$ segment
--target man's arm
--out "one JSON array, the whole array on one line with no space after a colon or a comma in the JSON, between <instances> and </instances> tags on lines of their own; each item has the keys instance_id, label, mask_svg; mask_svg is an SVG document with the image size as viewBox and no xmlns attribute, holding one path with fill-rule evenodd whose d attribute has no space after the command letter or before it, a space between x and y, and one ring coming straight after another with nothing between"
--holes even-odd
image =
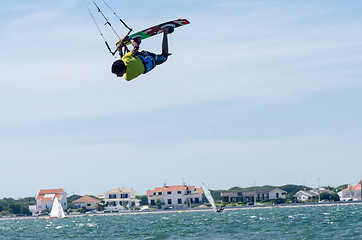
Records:
<instances>
[{"instance_id":1,"label":"man's arm","mask_svg":"<svg viewBox=\"0 0 362 240\"><path fill-rule=\"evenodd\" d=\"M139 45L141 44L141 37L137 37L139 38L131 39L131 41L130 41L133 47L133 49L131 51L133 55L136 55L139 49Z\"/></svg>"},{"instance_id":2,"label":"man's arm","mask_svg":"<svg viewBox=\"0 0 362 240\"><path fill-rule=\"evenodd\" d=\"M130 40L131 44L132 44L133 48L131 51L133 55L136 55L139 49L139 45L141 44L141 37L136 37L138 38L132 39ZM123 37L121 43L118 44L117 45L117 49L120 53L122 50L122 44L120 44L127 41L129 41L129 36L125 35L127 36Z\"/></svg>"}]
</instances>

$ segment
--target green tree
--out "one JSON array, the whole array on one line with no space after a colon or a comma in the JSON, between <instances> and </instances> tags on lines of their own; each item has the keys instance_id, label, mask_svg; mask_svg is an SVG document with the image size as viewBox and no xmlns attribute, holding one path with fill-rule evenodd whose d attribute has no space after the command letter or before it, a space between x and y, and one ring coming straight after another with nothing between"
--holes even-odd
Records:
<instances>
[{"instance_id":1,"label":"green tree","mask_svg":"<svg viewBox=\"0 0 362 240\"><path fill-rule=\"evenodd\" d=\"M27 198L22 198L17 200L10 198L4 198L0 200L0 212L2 212L2 215L10 214L25 215L29 214L29 205L35 205L36 203L35 199L33 197L29 197Z\"/></svg>"},{"instance_id":2,"label":"green tree","mask_svg":"<svg viewBox=\"0 0 362 240\"><path fill-rule=\"evenodd\" d=\"M143 205L148 205L148 196L146 195L142 195L140 196L136 196L137 199L141 200L140 204Z\"/></svg>"},{"instance_id":3,"label":"green tree","mask_svg":"<svg viewBox=\"0 0 362 240\"><path fill-rule=\"evenodd\" d=\"M220 201L222 200L221 193L222 191L217 190L219 191L210 190L210 192L212 196L213 197L215 202Z\"/></svg>"},{"instance_id":4,"label":"green tree","mask_svg":"<svg viewBox=\"0 0 362 240\"><path fill-rule=\"evenodd\" d=\"M36 201L34 197L27 197L25 198L21 198L17 200L15 200L16 202L28 205L36 205Z\"/></svg>"},{"instance_id":5,"label":"green tree","mask_svg":"<svg viewBox=\"0 0 362 240\"><path fill-rule=\"evenodd\" d=\"M158 209L161 209L162 206L161 201L162 200L158 199L156 201L156 205Z\"/></svg>"},{"instance_id":6,"label":"green tree","mask_svg":"<svg viewBox=\"0 0 362 240\"><path fill-rule=\"evenodd\" d=\"M73 195L67 198L67 206L70 206L72 203L74 201L82 197L83 196L77 195Z\"/></svg>"},{"instance_id":7,"label":"green tree","mask_svg":"<svg viewBox=\"0 0 362 240\"><path fill-rule=\"evenodd\" d=\"M320 194L320 199L323 200L329 200L338 201L340 200L338 194L334 193L333 193L324 192Z\"/></svg>"},{"instance_id":8,"label":"green tree","mask_svg":"<svg viewBox=\"0 0 362 240\"><path fill-rule=\"evenodd\" d=\"M11 212L15 214L21 214L21 204L15 203L11 203L9 207L10 207Z\"/></svg>"},{"instance_id":9,"label":"green tree","mask_svg":"<svg viewBox=\"0 0 362 240\"><path fill-rule=\"evenodd\" d=\"M348 184L346 184L338 186L335 190L338 192L342 191L344 189L348 188Z\"/></svg>"}]
</instances>

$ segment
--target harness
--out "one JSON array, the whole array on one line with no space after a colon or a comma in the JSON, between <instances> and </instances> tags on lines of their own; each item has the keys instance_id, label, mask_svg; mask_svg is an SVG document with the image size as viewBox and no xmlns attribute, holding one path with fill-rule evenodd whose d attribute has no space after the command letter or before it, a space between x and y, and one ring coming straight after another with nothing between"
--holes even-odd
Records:
<instances>
[{"instance_id":1,"label":"harness","mask_svg":"<svg viewBox=\"0 0 362 240\"><path fill-rule=\"evenodd\" d=\"M152 70L156 65L155 59L147 52L145 51L140 51L142 52L138 52L138 54L136 56L140 58L142 61L145 67L145 71L144 74Z\"/></svg>"}]
</instances>

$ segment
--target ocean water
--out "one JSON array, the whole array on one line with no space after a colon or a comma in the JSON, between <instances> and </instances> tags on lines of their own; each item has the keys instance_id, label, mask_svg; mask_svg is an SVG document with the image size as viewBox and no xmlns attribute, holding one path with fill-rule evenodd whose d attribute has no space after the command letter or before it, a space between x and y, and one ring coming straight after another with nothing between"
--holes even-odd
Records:
<instances>
[{"instance_id":1,"label":"ocean water","mask_svg":"<svg viewBox=\"0 0 362 240\"><path fill-rule=\"evenodd\" d=\"M221 213L216 213L209 211L171 212L140 214L74 217L63 219L14 219L0 220L0 239L209 239L332 239L362 239L362 205L339 205L337 206L315 206L315 207L252 209L227 210Z\"/></svg>"}]
</instances>

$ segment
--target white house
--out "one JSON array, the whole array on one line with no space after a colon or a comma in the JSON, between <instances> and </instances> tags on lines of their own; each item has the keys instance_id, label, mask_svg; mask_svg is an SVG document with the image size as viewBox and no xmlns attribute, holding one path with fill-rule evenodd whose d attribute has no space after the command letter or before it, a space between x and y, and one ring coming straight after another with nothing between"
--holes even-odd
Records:
<instances>
[{"instance_id":1,"label":"white house","mask_svg":"<svg viewBox=\"0 0 362 240\"><path fill-rule=\"evenodd\" d=\"M300 190L294 195L298 201L306 202L306 201L314 199L317 200L319 195L317 190Z\"/></svg>"},{"instance_id":2,"label":"white house","mask_svg":"<svg viewBox=\"0 0 362 240\"><path fill-rule=\"evenodd\" d=\"M29 206L29 209L32 213L34 215L38 213L42 212L47 209L51 209L52 208L55 197L58 197L60 203L64 210L68 207L67 204L67 194L64 189L43 189L38 191L38 193L36 197L37 205L35 206Z\"/></svg>"},{"instance_id":3,"label":"white house","mask_svg":"<svg viewBox=\"0 0 362 240\"><path fill-rule=\"evenodd\" d=\"M362 180L355 186L348 185L348 187L340 192L338 194L340 198L341 201L355 201L362 200Z\"/></svg>"},{"instance_id":4,"label":"white house","mask_svg":"<svg viewBox=\"0 0 362 240\"><path fill-rule=\"evenodd\" d=\"M307 190L303 190L299 191L294 195L297 199L298 201L302 201L304 202L310 200L318 200L321 193L325 193L326 192L330 194L334 194L334 192L330 190L326 189L322 187L318 189Z\"/></svg>"},{"instance_id":5,"label":"white house","mask_svg":"<svg viewBox=\"0 0 362 240\"><path fill-rule=\"evenodd\" d=\"M169 208L178 209L182 209L195 206L202 204L202 192L203 194L202 188L197 188L194 186L181 185L171 186L164 185L163 187L157 187L153 190L148 190L147 193L149 206L153 207L157 207L157 202L160 202L162 209Z\"/></svg>"},{"instance_id":6,"label":"white house","mask_svg":"<svg viewBox=\"0 0 362 240\"><path fill-rule=\"evenodd\" d=\"M125 209L123 208L125 207L129 208L134 207L139 207L140 205L141 200L140 200L136 198L136 191L129 189L121 187L105 192L105 198L104 200L107 205L108 203L108 208L107 206L106 210L117 211Z\"/></svg>"},{"instance_id":7,"label":"white house","mask_svg":"<svg viewBox=\"0 0 362 240\"><path fill-rule=\"evenodd\" d=\"M74 205L75 209L85 208L88 210L92 210L96 209L101 201L100 200L95 198L88 195L81 197L80 198L73 201L72 204Z\"/></svg>"},{"instance_id":8,"label":"white house","mask_svg":"<svg viewBox=\"0 0 362 240\"><path fill-rule=\"evenodd\" d=\"M221 194L223 203L224 202L247 202L254 203L254 197L256 201L269 200L286 199L286 196L287 192L278 188L270 188L266 189L256 189L254 193L254 191L232 192L222 192Z\"/></svg>"}]
</instances>

